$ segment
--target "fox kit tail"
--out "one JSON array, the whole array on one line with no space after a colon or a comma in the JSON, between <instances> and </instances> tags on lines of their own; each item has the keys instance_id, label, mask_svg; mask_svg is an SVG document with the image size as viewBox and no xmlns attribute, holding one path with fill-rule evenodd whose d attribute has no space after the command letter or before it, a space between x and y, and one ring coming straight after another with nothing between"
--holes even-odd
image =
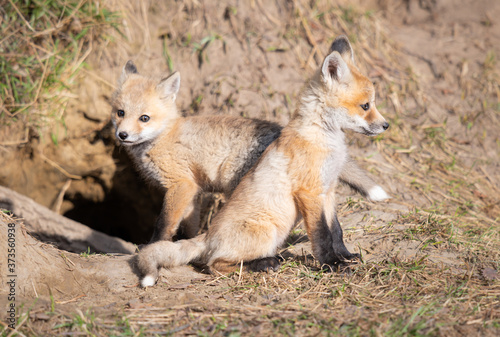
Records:
<instances>
[{"instance_id":1,"label":"fox kit tail","mask_svg":"<svg viewBox=\"0 0 500 337\"><path fill-rule=\"evenodd\" d=\"M206 234L203 234L188 240L180 240L175 242L165 241L159 241L148 245L141 250L138 256L137 266L142 275L141 286L143 287L154 286L158 277L158 269L161 267L173 267L187 264L193 261L199 260L203 255L206 249Z\"/></svg>"},{"instance_id":2,"label":"fox kit tail","mask_svg":"<svg viewBox=\"0 0 500 337\"><path fill-rule=\"evenodd\" d=\"M361 194L365 197L372 201L382 201L390 198L390 197L381 186L377 185L372 179L367 176L365 171L358 167L356 163L350 158L348 158L341 172L339 177L342 182L348 184L352 188Z\"/></svg>"}]
</instances>

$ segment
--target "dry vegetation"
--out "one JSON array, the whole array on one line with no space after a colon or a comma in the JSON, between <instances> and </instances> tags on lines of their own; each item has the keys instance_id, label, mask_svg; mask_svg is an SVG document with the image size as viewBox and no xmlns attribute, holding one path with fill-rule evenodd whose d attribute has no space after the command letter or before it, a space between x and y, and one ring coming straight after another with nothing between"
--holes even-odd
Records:
<instances>
[{"instance_id":1,"label":"dry vegetation","mask_svg":"<svg viewBox=\"0 0 500 337\"><path fill-rule=\"evenodd\" d=\"M351 38L360 68L376 82L378 107L392 124L390 130L374 139L351 135L353 154L395 198L388 203L374 204L357 197L343 198L338 207L348 243L363 255L363 262L342 273L328 273L321 270L310 253L310 246L300 225L294 230L287 246L282 251L283 262L279 273L239 273L218 277L200 274L175 277L175 270L167 272L155 288L144 290L133 287L96 299L91 291L76 297L59 295L67 300L58 302L52 294L38 299L26 298L20 312L17 333L4 329L3 335L105 335L124 336L169 335L297 335L412 336L433 335L496 336L500 334L500 186L497 172L499 164L500 74L494 49L483 43L481 55L471 53L469 58L443 60L429 52L424 58L390 36L391 19L401 25L396 17L405 11L404 1L388 1L390 9L371 11L327 1L294 1L270 3L257 0L239 3L182 1L167 5L113 3L113 10L123 15L119 33L107 31L117 40L99 55L108 62L113 53L121 56L99 82L110 83L127 57L139 57L148 71L157 67L181 70L184 86L180 93L181 109L186 114L227 113L286 121L293 108L300 83L321 61L330 43L337 34L345 33ZM26 78L49 78L48 58L42 58L28 18L1 26L14 34L25 32L26 50L37 49L31 62L39 66ZM11 110L1 117L6 124L17 114L37 111L32 105L40 100L43 81L31 83L34 89L23 100L23 108L14 103L15 88L11 79L8 89L2 88L3 108ZM76 38L73 63L64 73L80 64L89 44ZM0 54L1 66L13 68L22 61L3 49ZM50 27L36 27L42 33L42 45ZM80 9L99 2L80 1ZM476 23L486 28L494 24L487 20ZM87 254L79 258L93 260L101 257Z\"/></svg>"},{"instance_id":2,"label":"dry vegetation","mask_svg":"<svg viewBox=\"0 0 500 337\"><path fill-rule=\"evenodd\" d=\"M1 145L14 145L28 141L29 129L36 134L48 132L55 144L58 140L57 132L63 129L65 107L72 94L69 88L75 85L75 81L84 69L85 59L109 38L102 33L111 26L117 27L117 15L105 7L91 1L65 1L59 0L41 1L27 1L1 0L0 5L0 26L2 37L0 41L0 70L2 74L0 89L1 106L0 119L1 126L17 124L17 128L24 130L20 134L26 136L20 140L11 139Z\"/></svg>"}]
</instances>

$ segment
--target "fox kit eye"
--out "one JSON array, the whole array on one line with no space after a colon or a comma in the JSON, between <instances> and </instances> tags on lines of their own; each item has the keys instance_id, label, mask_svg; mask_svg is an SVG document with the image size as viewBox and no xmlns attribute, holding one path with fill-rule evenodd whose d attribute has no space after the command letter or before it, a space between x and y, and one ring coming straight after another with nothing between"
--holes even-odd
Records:
<instances>
[{"instance_id":1,"label":"fox kit eye","mask_svg":"<svg viewBox=\"0 0 500 337\"><path fill-rule=\"evenodd\" d=\"M119 117L123 117L125 114L124 110L117 110L117 116Z\"/></svg>"},{"instance_id":2,"label":"fox kit eye","mask_svg":"<svg viewBox=\"0 0 500 337\"><path fill-rule=\"evenodd\" d=\"M138 119L143 122L148 122L150 119L150 117L146 115L143 115Z\"/></svg>"},{"instance_id":3,"label":"fox kit eye","mask_svg":"<svg viewBox=\"0 0 500 337\"><path fill-rule=\"evenodd\" d=\"M365 104L360 105L363 110L366 111L370 109L370 105L369 103L365 103Z\"/></svg>"}]
</instances>

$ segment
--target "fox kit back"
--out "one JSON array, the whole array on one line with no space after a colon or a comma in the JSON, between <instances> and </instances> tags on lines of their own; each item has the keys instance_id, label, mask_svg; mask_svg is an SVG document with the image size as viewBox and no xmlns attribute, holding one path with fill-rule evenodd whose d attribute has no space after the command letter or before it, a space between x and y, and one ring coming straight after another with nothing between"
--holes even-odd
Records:
<instances>
[{"instance_id":1,"label":"fox kit back","mask_svg":"<svg viewBox=\"0 0 500 337\"><path fill-rule=\"evenodd\" d=\"M337 180L348 161L343 131L348 129L367 135L376 135L388 128L388 124L375 107L373 85L355 66L352 49L346 36L339 36L332 45L331 52L325 59L322 66L305 87L300 96L298 107L290 122L282 131L280 137L267 148L257 163L240 182L227 203L214 219L207 233L190 240L182 240L175 243L167 242L157 242L145 247L138 255L138 266L143 275L142 286L153 285L160 266L168 267L195 261L206 263L212 269L222 272L234 271L242 260L250 270L273 270L279 265L274 257L277 250L284 242L299 216L303 217L308 236L311 241L314 254L321 264L334 267L348 262L358 255L350 253L344 245L342 230L335 211L335 191Z\"/></svg>"}]
</instances>

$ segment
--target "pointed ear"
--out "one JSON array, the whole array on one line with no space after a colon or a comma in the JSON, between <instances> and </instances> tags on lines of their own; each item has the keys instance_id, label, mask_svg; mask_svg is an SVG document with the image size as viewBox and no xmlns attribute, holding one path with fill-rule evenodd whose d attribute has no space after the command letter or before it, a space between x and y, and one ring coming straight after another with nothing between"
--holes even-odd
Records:
<instances>
[{"instance_id":1,"label":"pointed ear","mask_svg":"<svg viewBox=\"0 0 500 337\"><path fill-rule=\"evenodd\" d=\"M346 60L350 60L354 65L355 63L353 50L347 36L343 35L339 35L334 41L331 46L330 51L331 52L336 51Z\"/></svg>"},{"instance_id":2,"label":"pointed ear","mask_svg":"<svg viewBox=\"0 0 500 337\"><path fill-rule=\"evenodd\" d=\"M138 72L136 67L133 61L129 60L123 68L120 76L118 82L118 86L121 87L125 81L126 81L130 74L137 74Z\"/></svg>"},{"instance_id":3,"label":"pointed ear","mask_svg":"<svg viewBox=\"0 0 500 337\"><path fill-rule=\"evenodd\" d=\"M336 50L329 55L325 58L322 67L322 75L323 79L327 82L333 80L340 82L350 73L350 71L347 65L338 52Z\"/></svg>"},{"instance_id":4,"label":"pointed ear","mask_svg":"<svg viewBox=\"0 0 500 337\"><path fill-rule=\"evenodd\" d=\"M180 73L176 71L174 73L167 77L162 79L156 87L156 88L160 94L161 99L162 98L166 98L170 96L173 96L173 100L175 101L176 95L178 93L180 85Z\"/></svg>"}]
</instances>

